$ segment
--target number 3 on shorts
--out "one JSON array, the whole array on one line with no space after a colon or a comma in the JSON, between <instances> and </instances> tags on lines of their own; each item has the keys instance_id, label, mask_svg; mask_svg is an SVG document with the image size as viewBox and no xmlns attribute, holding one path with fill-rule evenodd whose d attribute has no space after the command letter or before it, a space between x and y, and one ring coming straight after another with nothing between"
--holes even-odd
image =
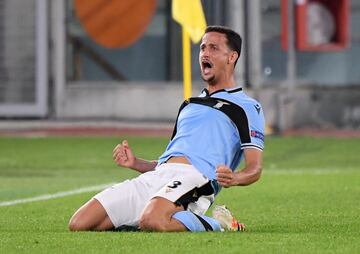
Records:
<instances>
[{"instance_id":1,"label":"number 3 on shorts","mask_svg":"<svg viewBox=\"0 0 360 254\"><path fill-rule=\"evenodd\" d=\"M173 184L172 182L173 185L168 185L167 187L174 189L178 187L178 186L182 184L180 181L173 181Z\"/></svg>"}]
</instances>

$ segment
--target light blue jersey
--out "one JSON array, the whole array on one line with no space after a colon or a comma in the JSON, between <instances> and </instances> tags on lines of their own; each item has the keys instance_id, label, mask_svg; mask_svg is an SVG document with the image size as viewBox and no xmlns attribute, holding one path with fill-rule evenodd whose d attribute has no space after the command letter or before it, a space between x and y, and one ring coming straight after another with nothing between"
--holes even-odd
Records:
<instances>
[{"instance_id":1,"label":"light blue jersey","mask_svg":"<svg viewBox=\"0 0 360 254\"><path fill-rule=\"evenodd\" d=\"M229 167L234 171L239 165L245 148L255 148L261 150L264 148L264 127L265 123L262 109L259 103L245 94L241 88L232 88L234 89L220 90L210 95L205 88L199 97L204 97L209 96L214 98L224 99L240 106L242 110L235 113L240 115L243 125L241 127L242 131L239 131L233 121L224 113L208 106L192 103L185 106L181 111L178 117L176 134L168 145L165 151L158 160L159 165L167 161L170 157L177 156L183 156L205 176L212 181L216 178L216 167L220 165L225 165Z\"/></svg>"}]
</instances>

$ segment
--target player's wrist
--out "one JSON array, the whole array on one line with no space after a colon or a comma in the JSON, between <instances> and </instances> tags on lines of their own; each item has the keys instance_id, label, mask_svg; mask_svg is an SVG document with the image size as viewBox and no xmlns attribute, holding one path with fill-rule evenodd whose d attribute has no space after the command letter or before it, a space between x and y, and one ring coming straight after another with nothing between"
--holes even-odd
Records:
<instances>
[{"instance_id":1,"label":"player's wrist","mask_svg":"<svg viewBox=\"0 0 360 254\"><path fill-rule=\"evenodd\" d=\"M240 186L242 185L241 176L239 173L240 172L234 172L233 175L234 175L233 177L234 181L233 182L233 186Z\"/></svg>"},{"instance_id":2,"label":"player's wrist","mask_svg":"<svg viewBox=\"0 0 360 254\"><path fill-rule=\"evenodd\" d=\"M130 168L134 170L139 171L140 164L141 164L138 158L134 157L133 163L131 167Z\"/></svg>"}]
</instances>

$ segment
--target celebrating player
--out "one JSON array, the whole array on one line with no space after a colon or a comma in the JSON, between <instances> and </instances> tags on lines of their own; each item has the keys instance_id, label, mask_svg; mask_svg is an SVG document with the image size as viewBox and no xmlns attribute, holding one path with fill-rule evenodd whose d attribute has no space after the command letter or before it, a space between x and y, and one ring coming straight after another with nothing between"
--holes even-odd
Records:
<instances>
[{"instance_id":1,"label":"celebrating player","mask_svg":"<svg viewBox=\"0 0 360 254\"><path fill-rule=\"evenodd\" d=\"M208 26L200 44L199 62L201 69L201 75L207 86L199 96L184 102L180 108L173 135L165 151L157 161L142 160L135 156L130 146L126 140L114 148L113 157L118 166L130 168L142 173L136 178L119 183L97 194L77 211L70 220L69 227L71 231L90 230L110 230L125 226L133 226L145 231L204 231L241 230L244 226L235 220L227 208L218 206L214 209L213 218L204 215L213 202L221 187L244 186L254 183L260 178L262 166L262 152L264 145L264 118L262 109L259 103L245 94L241 87L235 86L234 69L237 61L240 56L242 40L239 34L226 27ZM243 157L245 161L244 169L235 171Z\"/></svg>"}]
</instances>

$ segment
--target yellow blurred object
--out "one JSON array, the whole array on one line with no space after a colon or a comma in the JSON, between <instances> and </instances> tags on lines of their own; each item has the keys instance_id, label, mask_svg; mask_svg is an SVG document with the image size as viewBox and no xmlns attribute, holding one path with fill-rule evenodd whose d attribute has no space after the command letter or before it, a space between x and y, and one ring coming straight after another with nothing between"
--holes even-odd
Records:
<instances>
[{"instance_id":1,"label":"yellow blurred object","mask_svg":"<svg viewBox=\"0 0 360 254\"><path fill-rule=\"evenodd\" d=\"M206 27L206 22L202 7L201 0L173 0L172 5L172 15L175 21L177 21L187 32L194 43L198 43L201 39L205 31Z\"/></svg>"},{"instance_id":2,"label":"yellow blurred object","mask_svg":"<svg viewBox=\"0 0 360 254\"><path fill-rule=\"evenodd\" d=\"M272 135L274 132L273 128L271 126L267 125L265 127L265 135Z\"/></svg>"},{"instance_id":3,"label":"yellow blurred object","mask_svg":"<svg viewBox=\"0 0 360 254\"><path fill-rule=\"evenodd\" d=\"M189 34L184 27L182 27L183 45L183 81L184 85L183 86L184 100L185 100L189 99L192 95L192 91L191 72L191 44Z\"/></svg>"}]
</instances>

